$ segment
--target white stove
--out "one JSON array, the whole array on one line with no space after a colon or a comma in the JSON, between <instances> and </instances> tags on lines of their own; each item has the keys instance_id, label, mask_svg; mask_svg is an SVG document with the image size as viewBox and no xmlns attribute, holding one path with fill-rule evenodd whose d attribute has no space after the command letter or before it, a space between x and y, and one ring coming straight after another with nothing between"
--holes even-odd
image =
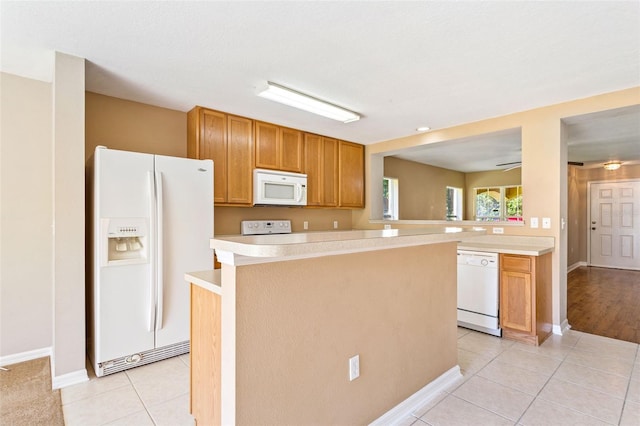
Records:
<instances>
[{"instance_id":1,"label":"white stove","mask_svg":"<svg viewBox=\"0 0 640 426\"><path fill-rule=\"evenodd\" d=\"M291 220L250 220L241 222L241 235L257 235L280 234L287 234L291 233Z\"/></svg>"}]
</instances>

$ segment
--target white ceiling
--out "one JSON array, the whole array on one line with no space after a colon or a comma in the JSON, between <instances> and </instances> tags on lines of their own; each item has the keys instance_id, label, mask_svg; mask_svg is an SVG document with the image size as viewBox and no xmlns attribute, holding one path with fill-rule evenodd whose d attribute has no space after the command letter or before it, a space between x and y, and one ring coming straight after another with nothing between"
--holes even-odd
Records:
<instances>
[{"instance_id":1,"label":"white ceiling","mask_svg":"<svg viewBox=\"0 0 640 426\"><path fill-rule=\"evenodd\" d=\"M0 1L1 71L51 82L53 50L87 58L86 87L89 91L183 111L199 105L365 144L412 135L417 127L426 125L438 129L640 85L640 1L484 2L423 1L339 2L300 1L296 2L26 2ZM362 120L345 124L286 107L256 96L256 89L269 80L362 113ZM598 126L589 117L566 120L576 135L569 152L590 148L609 134L612 117L600 117ZM638 111L623 125L631 129L636 143L640 140ZM481 137L482 153L499 150ZM504 145L507 135L500 135L496 143Z\"/></svg>"}]
</instances>

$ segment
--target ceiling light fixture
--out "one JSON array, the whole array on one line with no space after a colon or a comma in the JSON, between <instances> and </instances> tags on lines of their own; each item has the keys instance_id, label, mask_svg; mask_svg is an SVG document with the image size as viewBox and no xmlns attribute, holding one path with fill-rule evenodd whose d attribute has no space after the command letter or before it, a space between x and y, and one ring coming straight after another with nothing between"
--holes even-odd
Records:
<instances>
[{"instance_id":1,"label":"ceiling light fixture","mask_svg":"<svg viewBox=\"0 0 640 426\"><path fill-rule=\"evenodd\" d=\"M347 123L359 120L361 116L354 112L299 92L271 82L267 82L267 88L259 92L258 96L290 106L342 122Z\"/></svg>"},{"instance_id":2,"label":"ceiling light fixture","mask_svg":"<svg viewBox=\"0 0 640 426\"><path fill-rule=\"evenodd\" d=\"M619 169L621 166L621 162L614 161L612 162L608 162L604 164L604 168L611 171Z\"/></svg>"},{"instance_id":3,"label":"ceiling light fixture","mask_svg":"<svg viewBox=\"0 0 640 426\"><path fill-rule=\"evenodd\" d=\"M426 126L421 126L423 127L418 127L416 130L416 131L421 132L425 132L430 130L430 127Z\"/></svg>"}]
</instances>

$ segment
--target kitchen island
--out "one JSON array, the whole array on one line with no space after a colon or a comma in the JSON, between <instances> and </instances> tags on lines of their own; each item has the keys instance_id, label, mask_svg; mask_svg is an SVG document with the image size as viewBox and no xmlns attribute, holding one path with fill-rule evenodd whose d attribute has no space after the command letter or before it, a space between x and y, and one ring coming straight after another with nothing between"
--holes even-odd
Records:
<instances>
[{"instance_id":1,"label":"kitchen island","mask_svg":"<svg viewBox=\"0 0 640 426\"><path fill-rule=\"evenodd\" d=\"M456 242L482 232L452 228L435 229L328 232L278 235L218 237L210 241L222 265L220 277L204 272L187 276L192 288L191 410L198 424L365 424L377 421L388 423L399 413L406 414L414 395L424 398L460 377L457 358L456 293ZM359 377L350 380L350 357L359 356Z\"/></svg>"}]
</instances>

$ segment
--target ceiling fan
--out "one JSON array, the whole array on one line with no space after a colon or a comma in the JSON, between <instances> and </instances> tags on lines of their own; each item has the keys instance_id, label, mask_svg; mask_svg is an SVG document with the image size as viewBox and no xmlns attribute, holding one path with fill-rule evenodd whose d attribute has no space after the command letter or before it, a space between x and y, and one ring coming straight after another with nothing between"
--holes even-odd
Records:
<instances>
[{"instance_id":1,"label":"ceiling fan","mask_svg":"<svg viewBox=\"0 0 640 426\"><path fill-rule=\"evenodd\" d=\"M521 161L514 161L516 162L512 162L496 164L496 167L507 166L509 166L502 171L506 172L521 167Z\"/></svg>"},{"instance_id":2,"label":"ceiling fan","mask_svg":"<svg viewBox=\"0 0 640 426\"><path fill-rule=\"evenodd\" d=\"M502 171L508 171L521 167L522 163L521 161L514 161L516 162L512 162L496 164L496 167L507 166L509 166ZM579 166L583 166L584 164L583 162L569 161L568 160L568 165Z\"/></svg>"}]
</instances>

